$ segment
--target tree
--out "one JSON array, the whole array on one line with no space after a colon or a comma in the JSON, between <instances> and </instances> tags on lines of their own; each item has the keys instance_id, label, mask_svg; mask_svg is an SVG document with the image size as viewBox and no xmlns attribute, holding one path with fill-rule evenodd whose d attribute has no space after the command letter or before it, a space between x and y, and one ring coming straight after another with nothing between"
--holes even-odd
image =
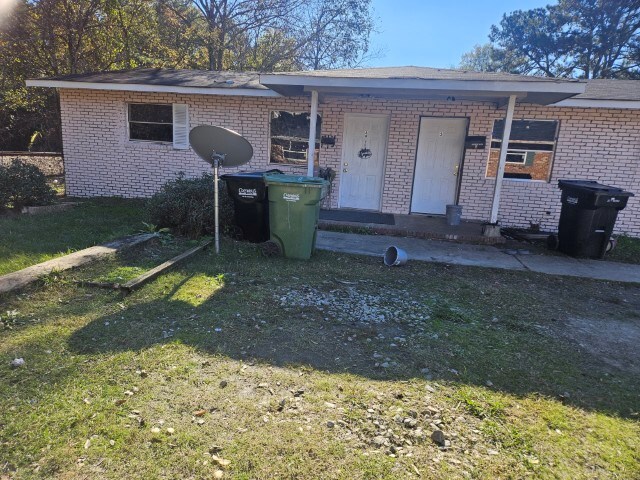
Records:
<instances>
[{"instance_id":1,"label":"tree","mask_svg":"<svg viewBox=\"0 0 640 480\"><path fill-rule=\"evenodd\" d=\"M197 9L205 26L205 32L202 36L202 41L208 53L208 68L212 70L239 69L250 68L261 71L332 68L360 65L369 53L369 38L374 26L370 0L185 0L181 2L173 2L171 7L175 12L186 9L191 5Z\"/></svg>"},{"instance_id":2,"label":"tree","mask_svg":"<svg viewBox=\"0 0 640 480\"><path fill-rule=\"evenodd\" d=\"M638 70L640 63L638 59L640 36L640 0L600 0L596 1L582 0L562 0L560 5L568 19L567 25L568 35L573 45L571 69L586 78L608 78L623 77Z\"/></svg>"},{"instance_id":3,"label":"tree","mask_svg":"<svg viewBox=\"0 0 640 480\"><path fill-rule=\"evenodd\" d=\"M504 15L499 25L492 26L489 38L491 42L488 46L477 48L463 56L463 64L476 68L553 77L612 78L635 76L640 74L640 0L559 0L559 4L525 11L520 10Z\"/></svg>"},{"instance_id":4,"label":"tree","mask_svg":"<svg viewBox=\"0 0 640 480\"><path fill-rule=\"evenodd\" d=\"M299 58L304 67L313 70L360 66L368 58L369 50L369 38L375 26L371 7L371 0L312 0L307 4L306 17L300 37L300 49Z\"/></svg>"},{"instance_id":5,"label":"tree","mask_svg":"<svg viewBox=\"0 0 640 480\"><path fill-rule=\"evenodd\" d=\"M234 45L243 38L267 29L286 30L291 13L296 11L301 4L302 0L191 0L192 4L197 8L205 22L206 30L204 41L208 54L208 69L213 70L224 70L228 68L228 61L227 54L232 54L234 50Z\"/></svg>"},{"instance_id":6,"label":"tree","mask_svg":"<svg viewBox=\"0 0 640 480\"><path fill-rule=\"evenodd\" d=\"M495 47L492 44L488 43L482 45L476 44L471 51L464 54L463 55L459 64L459 68L467 70L491 72L504 71L503 65L499 60L499 53Z\"/></svg>"}]
</instances>

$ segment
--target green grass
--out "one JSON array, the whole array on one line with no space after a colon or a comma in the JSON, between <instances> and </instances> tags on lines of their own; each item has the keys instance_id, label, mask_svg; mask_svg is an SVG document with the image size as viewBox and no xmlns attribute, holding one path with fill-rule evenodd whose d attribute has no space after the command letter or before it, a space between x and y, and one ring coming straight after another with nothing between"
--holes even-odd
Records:
<instances>
[{"instance_id":1,"label":"green grass","mask_svg":"<svg viewBox=\"0 0 640 480\"><path fill-rule=\"evenodd\" d=\"M464 478L623 479L640 478L639 376L637 350L617 366L609 361L620 347L614 334L611 349L589 350L589 337L575 339L571 322L582 318L597 319L604 339L615 321L639 328L640 290L639 286L532 274L412 262L401 268L385 268L378 259L319 252L308 263L263 257L253 245L224 241L220 257L207 250L131 295L80 287L72 280L129 278L192 243L168 237L164 243L115 257L66 274L58 274L20 294L0 298L0 478L211 479L219 467L229 479L321 478L352 479ZM447 434L451 447L442 451L429 438L436 424ZM8 362L17 357L25 358L26 366L11 370ZM231 461L220 468L212 454ZM404 419L415 419L416 425L405 426Z\"/></svg>"},{"instance_id":2,"label":"green grass","mask_svg":"<svg viewBox=\"0 0 640 480\"><path fill-rule=\"evenodd\" d=\"M0 275L14 271L81 249L134 233L143 228L143 202L134 200L114 199L82 199L82 204L70 210L53 214L9 216L0 216Z\"/></svg>"},{"instance_id":3,"label":"green grass","mask_svg":"<svg viewBox=\"0 0 640 480\"><path fill-rule=\"evenodd\" d=\"M621 262L625 263L640 264L640 239L626 236L619 236L617 239L617 243L616 248L606 255L605 259L607 260Z\"/></svg>"}]
</instances>

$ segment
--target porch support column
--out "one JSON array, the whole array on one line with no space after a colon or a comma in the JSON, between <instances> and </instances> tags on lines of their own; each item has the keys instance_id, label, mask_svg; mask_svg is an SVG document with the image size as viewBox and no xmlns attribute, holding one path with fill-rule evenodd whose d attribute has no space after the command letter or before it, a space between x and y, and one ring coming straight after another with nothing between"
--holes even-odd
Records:
<instances>
[{"instance_id":1,"label":"porch support column","mask_svg":"<svg viewBox=\"0 0 640 480\"><path fill-rule=\"evenodd\" d=\"M307 162L308 160L307 176L314 176L314 163L316 144L316 131L317 125L318 103L318 90L311 90L311 103L310 124L310 128L308 144L308 149Z\"/></svg>"},{"instance_id":2,"label":"porch support column","mask_svg":"<svg viewBox=\"0 0 640 480\"><path fill-rule=\"evenodd\" d=\"M510 95L507 106L507 110L505 120L502 140L494 190L490 221L491 224L496 224L498 220L499 207L502 185L508 149L516 100L516 95Z\"/></svg>"}]
</instances>

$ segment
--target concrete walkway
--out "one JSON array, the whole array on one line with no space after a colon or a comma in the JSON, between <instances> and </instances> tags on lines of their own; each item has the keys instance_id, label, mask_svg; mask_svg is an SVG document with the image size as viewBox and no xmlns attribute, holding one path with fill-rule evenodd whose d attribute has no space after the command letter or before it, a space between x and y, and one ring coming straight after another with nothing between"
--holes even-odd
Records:
<instances>
[{"instance_id":1,"label":"concrete walkway","mask_svg":"<svg viewBox=\"0 0 640 480\"><path fill-rule=\"evenodd\" d=\"M563 256L551 256L535 254L515 254L507 253L498 247L482 245L461 244L443 241L389 236L361 235L327 231L318 231L317 248L330 251L382 257L387 247L394 245L406 251L410 261L414 260L461 265L536 272L553 275L562 275L603 280L640 283L640 265L634 265L595 260L579 259Z\"/></svg>"}]
</instances>

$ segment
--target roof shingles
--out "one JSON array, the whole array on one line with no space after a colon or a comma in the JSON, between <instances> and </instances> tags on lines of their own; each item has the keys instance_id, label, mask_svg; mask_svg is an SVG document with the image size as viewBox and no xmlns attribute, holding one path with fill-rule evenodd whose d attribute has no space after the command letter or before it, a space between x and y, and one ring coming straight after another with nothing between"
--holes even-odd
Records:
<instances>
[{"instance_id":1,"label":"roof shingles","mask_svg":"<svg viewBox=\"0 0 640 480\"><path fill-rule=\"evenodd\" d=\"M267 86L260 84L260 74L256 72L242 72L170 69L156 68L142 68L125 71L115 71L70 75L49 78L48 80L58 81L92 83L133 84L203 88L269 90ZM398 79L483 81L554 82L558 83L573 82L584 82L584 80L518 75L498 72L477 72L473 71L410 66L403 67L389 67L283 72L274 73L278 75L329 78ZM640 80L625 80L600 79L586 81L586 92L572 97L576 99L587 100L640 101Z\"/></svg>"}]
</instances>

